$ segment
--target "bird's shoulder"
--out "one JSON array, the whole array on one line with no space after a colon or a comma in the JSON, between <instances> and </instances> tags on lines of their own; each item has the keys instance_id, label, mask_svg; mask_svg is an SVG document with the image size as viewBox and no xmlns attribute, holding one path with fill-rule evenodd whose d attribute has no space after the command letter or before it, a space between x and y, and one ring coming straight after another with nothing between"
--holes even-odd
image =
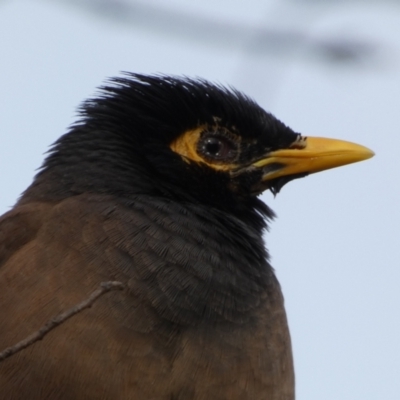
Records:
<instances>
[{"instance_id":1,"label":"bird's shoulder","mask_svg":"<svg viewBox=\"0 0 400 400\"><path fill-rule=\"evenodd\" d=\"M127 282L133 295L145 298L154 308L175 303L179 315L185 315L185 310L178 304L185 304L189 301L195 313L202 314L209 291L215 289L215 296L245 296L252 297L260 292L259 279L264 270L263 253L259 254L254 242L262 245L262 239L239 220L216 210L209 210L200 205L179 203L144 195L126 200L116 196L85 193L54 203L39 202L19 204L0 219L0 271L4 279L12 279L33 289L54 278L57 282L56 287L72 291L80 274L90 278L87 291L104 280L117 279ZM32 276L29 284L20 277ZM215 299L216 304L224 299ZM165 316L174 319L173 315Z\"/></svg>"},{"instance_id":2,"label":"bird's shoulder","mask_svg":"<svg viewBox=\"0 0 400 400\"><path fill-rule=\"evenodd\" d=\"M14 208L0 217L0 266L16 253L20 251L35 238L38 231L43 224L43 218L52 206L44 203L33 203Z\"/></svg>"}]
</instances>

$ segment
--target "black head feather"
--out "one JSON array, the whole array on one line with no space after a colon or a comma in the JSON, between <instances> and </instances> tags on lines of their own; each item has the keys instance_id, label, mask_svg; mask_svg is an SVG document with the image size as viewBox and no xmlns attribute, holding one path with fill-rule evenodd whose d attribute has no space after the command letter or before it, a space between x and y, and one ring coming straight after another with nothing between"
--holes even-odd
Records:
<instances>
[{"instance_id":1,"label":"black head feather","mask_svg":"<svg viewBox=\"0 0 400 400\"><path fill-rule=\"evenodd\" d=\"M81 119L63 136L54 144L39 173L22 198L21 202L33 200L54 201L86 192L109 194L128 201L133 196L142 194L167 198L176 201L197 203L216 208L248 218L262 226L260 214L271 219L274 213L246 188L246 184L251 180L250 176L238 181L243 187L239 195L231 190L229 175L203 166L185 163L180 156L169 149L172 140L188 130L203 124L214 124L217 119L219 125L236 130L244 139L256 143L248 150L255 156L266 149L273 150L286 147L296 138L296 134L249 98L236 90L212 84L204 80L163 76L150 76L128 73L123 77L111 79L107 85L102 87L99 96L84 103L80 110Z\"/></svg>"}]
</instances>

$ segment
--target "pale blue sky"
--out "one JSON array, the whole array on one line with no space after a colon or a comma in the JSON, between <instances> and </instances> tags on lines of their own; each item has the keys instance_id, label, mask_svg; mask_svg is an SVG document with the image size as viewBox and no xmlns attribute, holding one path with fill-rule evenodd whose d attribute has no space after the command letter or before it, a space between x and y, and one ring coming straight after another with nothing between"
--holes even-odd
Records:
<instances>
[{"instance_id":1,"label":"pale blue sky","mask_svg":"<svg viewBox=\"0 0 400 400\"><path fill-rule=\"evenodd\" d=\"M259 29L274 29L300 40L291 47L283 43L270 51L257 45L257 37L249 35L211 40L207 34L196 38L196 27L185 35L165 20L127 17L123 22L113 19L111 9L103 16L77 6L85 1L14 0L0 2L0 213L7 211L30 182L48 147L75 121L75 110L82 100L93 94L106 77L114 76L123 70L147 73L159 72L197 76L235 86L253 97L264 107L297 131L309 136L335 137L360 143L374 150L377 157L365 162L321 173L288 184L276 198L267 192L263 198L279 215L265 238L285 295L294 348L298 400L398 400L400 391L400 289L399 201L400 197L400 5L395 2L337 2L337 6L321 5L311 8L312 1L247 0L234 2L226 0L168 1L169 9L196 15L226 25L228 34L231 26ZM367 44L365 56L354 62L330 62L323 45L343 42ZM162 1L151 0L146 4L165 5Z\"/></svg>"}]
</instances>

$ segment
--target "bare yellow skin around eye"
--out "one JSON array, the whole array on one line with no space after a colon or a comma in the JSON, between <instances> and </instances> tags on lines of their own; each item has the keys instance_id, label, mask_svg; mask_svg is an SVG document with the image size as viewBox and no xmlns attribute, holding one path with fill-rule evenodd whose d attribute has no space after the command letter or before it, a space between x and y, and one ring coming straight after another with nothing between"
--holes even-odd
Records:
<instances>
[{"instance_id":1,"label":"bare yellow skin around eye","mask_svg":"<svg viewBox=\"0 0 400 400\"><path fill-rule=\"evenodd\" d=\"M205 159L199 154L197 150L198 146L198 142L201 136L201 133L207 128L204 126L200 126L196 128L188 131L187 131L172 142L170 145L171 150L178 154L187 162L194 162L206 164L211 167L217 170L228 171L235 169L238 166L235 164L214 163L210 161Z\"/></svg>"}]
</instances>

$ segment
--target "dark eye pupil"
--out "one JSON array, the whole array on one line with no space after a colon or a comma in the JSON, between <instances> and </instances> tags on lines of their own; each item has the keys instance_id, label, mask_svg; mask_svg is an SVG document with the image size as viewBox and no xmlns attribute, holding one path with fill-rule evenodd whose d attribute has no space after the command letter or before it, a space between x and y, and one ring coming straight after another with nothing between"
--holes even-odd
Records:
<instances>
[{"instance_id":1,"label":"dark eye pupil","mask_svg":"<svg viewBox=\"0 0 400 400\"><path fill-rule=\"evenodd\" d=\"M237 152L237 148L236 144L233 139L218 133L214 133L210 134L206 133L200 140L198 144L198 152L202 155L207 159L212 161L223 162L228 162L233 160L236 156Z\"/></svg>"},{"instance_id":2,"label":"dark eye pupil","mask_svg":"<svg viewBox=\"0 0 400 400\"><path fill-rule=\"evenodd\" d=\"M218 139L214 138L208 138L206 141L205 146L205 150L208 154L212 155L216 155L220 152L222 144Z\"/></svg>"}]
</instances>

